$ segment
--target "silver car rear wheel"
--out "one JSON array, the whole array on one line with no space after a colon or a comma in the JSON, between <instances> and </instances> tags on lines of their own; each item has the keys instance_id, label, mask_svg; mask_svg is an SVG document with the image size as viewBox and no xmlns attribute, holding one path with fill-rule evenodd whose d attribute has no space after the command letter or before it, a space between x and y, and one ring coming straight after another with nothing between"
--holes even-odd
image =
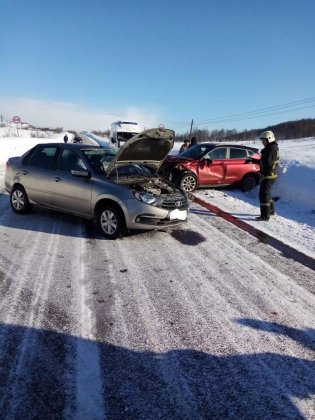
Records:
<instances>
[{"instance_id":1,"label":"silver car rear wheel","mask_svg":"<svg viewBox=\"0 0 315 420\"><path fill-rule=\"evenodd\" d=\"M105 205L100 209L98 217L98 223L100 232L108 239L115 239L120 236L124 232L125 226L124 219L121 213L118 209L113 206L109 205Z\"/></svg>"},{"instance_id":2,"label":"silver car rear wheel","mask_svg":"<svg viewBox=\"0 0 315 420\"><path fill-rule=\"evenodd\" d=\"M181 179L180 183L180 187L184 190L188 192L191 192L195 190L197 185L196 177L193 175L189 174L185 174Z\"/></svg>"},{"instance_id":3,"label":"silver car rear wheel","mask_svg":"<svg viewBox=\"0 0 315 420\"><path fill-rule=\"evenodd\" d=\"M11 193L10 199L10 203L12 208L16 213L23 214L28 212L30 208L30 204L26 193L23 187L21 186L15 186Z\"/></svg>"}]
</instances>

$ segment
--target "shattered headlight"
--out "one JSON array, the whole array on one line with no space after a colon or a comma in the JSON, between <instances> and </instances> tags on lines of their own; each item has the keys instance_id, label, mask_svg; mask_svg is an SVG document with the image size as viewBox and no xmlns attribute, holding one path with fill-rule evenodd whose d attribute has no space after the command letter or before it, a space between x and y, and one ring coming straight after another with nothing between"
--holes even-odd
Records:
<instances>
[{"instance_id":1,"label":"shattered headlight","mask_svg":"<svg viewBox=\"0 0 315 420\"><path fill-rule=\"evenodd\" d=\"M136 199L147 204L151 205L155 205L159 202L159 198L147 193L137 191L133 191L133 193Z\"/></svg>"}]
</instances>

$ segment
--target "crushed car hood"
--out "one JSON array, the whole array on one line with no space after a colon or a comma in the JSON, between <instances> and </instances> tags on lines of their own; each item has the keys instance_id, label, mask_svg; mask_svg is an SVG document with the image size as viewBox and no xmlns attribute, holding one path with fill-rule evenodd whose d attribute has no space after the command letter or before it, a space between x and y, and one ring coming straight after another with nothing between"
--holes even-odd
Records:
<instances>
[{"instance_id":1,"label":"crushed car hood","mask_svg":"<svg viewBox=\"0 0 315 420\"><path fill-rule=\"evenodd\" d=\"M178 155L169 155L168 157L167 155L166 162L169 163L176 164L186 162L190 162L194 160L194 159L191 158L181 157Z\"/></svg>"},{"instance_id":2,"label":"crushed car hood","mask_svg":"<svg viewBox=\"0 0 315 420\"><path fill-rule=\"evenodd\" d=\"M175 133L173 130L162 128L153 128L144 131L134 136L123 145L110 163L106 171L108 176L114 169L130 164L142 164L151 167L157 171L162 164L166 157L173 147L174 143Z\"/></svg>"}]
</instances>

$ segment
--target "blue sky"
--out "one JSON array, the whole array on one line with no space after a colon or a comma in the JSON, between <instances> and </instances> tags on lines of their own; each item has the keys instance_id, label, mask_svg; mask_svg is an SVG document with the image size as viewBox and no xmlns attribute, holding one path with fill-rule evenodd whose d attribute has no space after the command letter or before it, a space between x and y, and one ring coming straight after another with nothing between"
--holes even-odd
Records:
<instances>
[{"instance_id":1,"label":"blue sky","mask_svg":"<svg viewBox=\"0 0 315 420\"><path fill-rule=\"evenodd\" d=\"M0 113L9 121L14 114L33 124L61 126L67 129L108 129L111 122L122 118L136 120L147 127L161 123L179 132L189 131L191 119L198 128L217 129L243 129L258 128L288 120L315 117L315 32L314 28L315 0L177 0L121 0L0 0L1 25L0 30Z\"/></svg>"}]
</instances>

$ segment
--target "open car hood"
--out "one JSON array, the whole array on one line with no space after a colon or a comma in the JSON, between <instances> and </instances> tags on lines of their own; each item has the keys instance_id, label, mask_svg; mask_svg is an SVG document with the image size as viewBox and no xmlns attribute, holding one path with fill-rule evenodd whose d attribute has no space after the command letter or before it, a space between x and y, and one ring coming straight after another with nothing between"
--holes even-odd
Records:
<instances>
[{"instance_id":1,"label":"open car hood","mask_svg":"<svg viewBox=\"0 0 315 420\"><path fill-rule=\"evenodd\" d=\"M123 145L110 163L106 171L108 175L116 168L131 164L143 164L157 170L159 169L166 157L173 147L175 135L173 130L162 128L153 128L144 131L134 136L125 143Z\"/></svg>"}]
</instances>

